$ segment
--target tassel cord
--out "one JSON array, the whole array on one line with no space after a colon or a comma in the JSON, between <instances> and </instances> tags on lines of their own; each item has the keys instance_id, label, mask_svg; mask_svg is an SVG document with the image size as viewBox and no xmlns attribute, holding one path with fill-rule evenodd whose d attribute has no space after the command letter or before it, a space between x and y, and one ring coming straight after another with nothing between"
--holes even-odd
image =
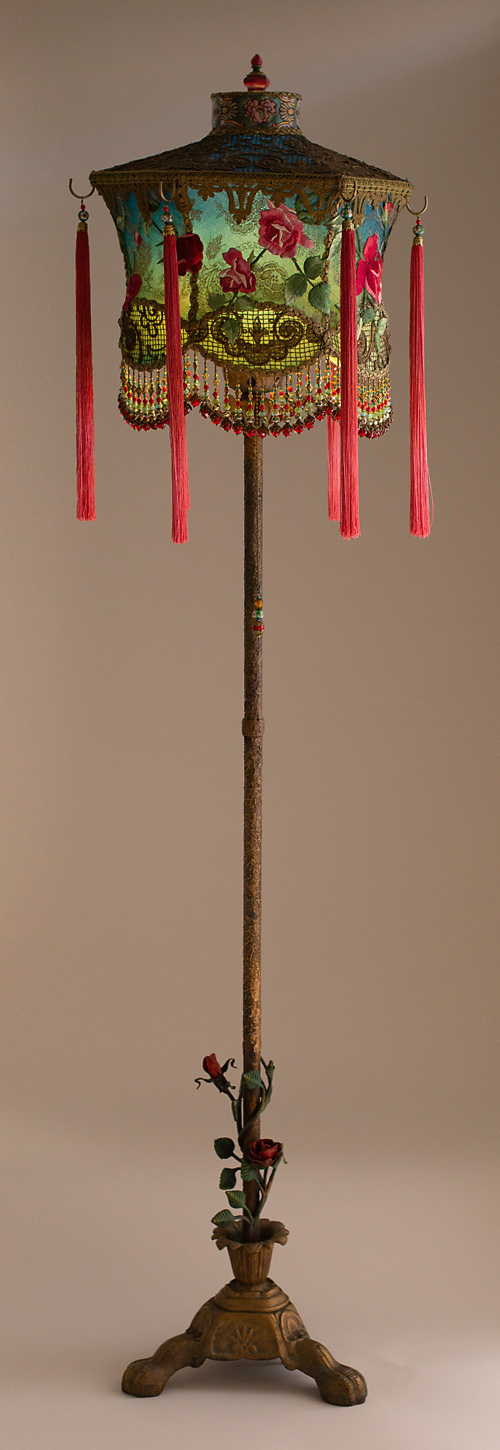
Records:
<instances>
[{"instance_id":1,"label":"tassel cord","mask_svg":"<svg viewBox=\"0 0 500 1450\"><path fill-rule=\"evenodd\" d=\"M178 283L178 266L175 233L166 208L163 242L165 295L166 352L169 400L169 412L172 478L172 541L178 544L188 540L187 513L190 506L188 472L187 444L184 405L184 382Z\"/></svg>"},{"instance_id":2,"label":"tassel cord","mask_svg":"<svg viewBox=\"0 0 500 1450\"><path fill-rule=\"evenodd\" d=\"M77 474L77 520L95 520L94 406L91 321L90 260L88 232L87 228L88 214L82 202L76 239L76 286L76 436Z\"/></svg>"},{"instance_id":3,"label":"tassel cord","mask_svg":"<svg viewBox=\"0 0 500 1450\"><path fill-rule=\"evenodd\" d=\"M341 255L341 284L340 309L341 355L340 491L341 495L340 522L341 535L345 538L356 538L359 534L358 432L357 325L356 278L356 254L354 228L351 209L346 205L343 216Z\"/></svg>"},{"instance_id":4,"label":"tassel cord","mask_svg":"<svg viewBox=\"0 0 500 1450\"><path fill-rule=\"evenodd\" d=\"M410 531L413 536L424 538L429 535L432 521L429 508L429 497L432 493L429 476L427 448L424 343L424 281L423 228L418 217L411 252L410 283L410 330L409 343L410 365Z\"/></svg>"}]
</instances>

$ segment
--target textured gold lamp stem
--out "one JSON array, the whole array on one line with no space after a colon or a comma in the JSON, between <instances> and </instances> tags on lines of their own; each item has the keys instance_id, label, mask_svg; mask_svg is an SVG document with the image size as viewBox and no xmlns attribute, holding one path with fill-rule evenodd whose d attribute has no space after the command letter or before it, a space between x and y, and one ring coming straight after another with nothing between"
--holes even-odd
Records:
<instances>
[{"instance_id":1,"label":"textured gold lamp stem","mask_svg":"<svg viewBox=\"0 0 500 1450\"><path fill-rule=\"evenodd\" d=\"M255 602L262 594L262 513L263 491L263 447L261 438L244 436L244 718L242 724L244 739L244 785L243 956L243 1071L260 1070L261 1038L261 895L263 722L262 711L262 633L253 631ZM258 1100L257 1094L247 1092L244 1105L244 1123L255 1113ZM253 1212L258 1198L256 1185L252 1182L246 1186L247 1204ZM259 1136L259 1123L255 1122L249 1130L248 1142Z\"/></svg>"}]
</instances>

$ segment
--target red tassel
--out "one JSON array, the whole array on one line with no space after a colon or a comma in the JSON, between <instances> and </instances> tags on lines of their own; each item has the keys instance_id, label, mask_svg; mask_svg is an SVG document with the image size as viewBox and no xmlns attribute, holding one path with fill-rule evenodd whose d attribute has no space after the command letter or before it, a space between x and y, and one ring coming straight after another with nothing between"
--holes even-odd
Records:
<instances>
[{"instance_id":1,"label":"red tassel","mask_svg":"<svg viewBox=\"0 0 500 1450\"><path fill-rule=\"evenodd\" d=\"M340 431L341 443L340 456L341 490L340 532L345 539L359 536L358 447L357 329L356 274L356 254L354 230L351 209L345 206L342 231L340 297L341 366L341 414Z\"/></svg>"},{"instance_id":2,"label":"red tassel","mask_svg":"<svg viewBox=\"0 0 500 1450\"><path fill-rule=\"evenodd\" d=\"M190 506L186 431L184 405L184 386L179 297L178 264L175 233L166 208L164 231L164 258L166 353L168 381L172 482L172 541L177 544L188 540L187 511Z\"/></svg>"},{"instance_id":3,"label":"red tassel","mask_svg":"<svg viewBox=\"0 0 500 1450\"><path fill-rule=\"evenodd\" d=\"M91 318L90 269L89 241L87 227L88 214L82 203L76 241L76 440L77 462L77 520L95 520L94 415Z\"/></svg>"},{"instance_id":4,"label":"red tassel","mask_svg":"<svg viewBox=\"0 0 500 1450\"><path fill-rule=\"evenodd\" d=\"M328 468L328 516L330 520L340 521L340 426L337 418L327 415L327 446Z\"/></svg>"},{"instance_id":5,"label":"red tassel","mask_svg":"<svg viewBox=\"0 0 500 1450\"><path fill-rule=\"evenodd\" d=\"M419 218L417 219L411 253L410 290L410 510L410 531L412 535L424 538L430 534L429 492L430 488L427 453L424 353L424 284L423 229Z\"/></svg>"}]
</instances>

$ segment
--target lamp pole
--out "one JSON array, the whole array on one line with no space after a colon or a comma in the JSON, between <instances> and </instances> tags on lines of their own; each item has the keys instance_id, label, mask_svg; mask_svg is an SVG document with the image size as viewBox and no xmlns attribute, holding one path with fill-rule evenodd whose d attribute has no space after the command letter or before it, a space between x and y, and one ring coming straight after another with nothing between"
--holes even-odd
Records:
<instances>
[{"instance_id":1,"label":"lamp pole","mask_svg":"<svg viewBox=\"0 0 500 1450\"><path fill-rule=\"evenodd\" d=\"M262 594L263 441L259 436L249 437L244 435L244 717L242 723L244 742L244 838L243 861L243 1071L260 1070L261 1052L261 871L262 849L262 777L264 720L262 714L262 632L255 628L254 609ZM244 1100L244 1124L255 1114L259 1093L247 1091ZM249 1211L254 1212L258 1202L257 1184L253 1182L244 1185ZM249 1128L247 1143L259 1137L259 1120Z\"/></svg>"}]
</instances>

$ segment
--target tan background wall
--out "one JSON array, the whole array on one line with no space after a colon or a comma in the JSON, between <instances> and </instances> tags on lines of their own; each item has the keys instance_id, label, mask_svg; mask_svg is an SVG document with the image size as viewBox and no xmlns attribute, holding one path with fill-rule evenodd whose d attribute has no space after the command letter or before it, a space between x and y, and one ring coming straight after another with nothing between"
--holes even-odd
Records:
<instances>
[{"instance_id":1,"label":"tan background wall","mask_svg":"<svg viewBox=\"0 0 500 1450\"><path fill-rule=\"evenodd\" d=\"M497 724L496 621L499 534L496 345L498 194L496 178L497 8L486 0L405 6L393 0L299 4L149 3L28 4L3 5L4 101L9 138L3 187L2 337L3 481L1 518L3 1021L1 1067L9 1149L78 1134L183 1158L175 1187L178 1212L196 1153L200 1163L200 1198L185 1209L198 1234L218 1205L210 1137L227 1126L219 1101L192 1088L204 1052L240 1055L242 704L242 444L194 416L188 422L192 501L188 547L170 545L168 439L134 434L117 415L117 322L125 285L112 221L98 197L90 202L98 521L85 527L74 519L74 242L77 206L67 192L69 175L82 187L90 170L193 140L210 128L210 90L237 88L257 47L272 85L302 92L302 123L307 136L413 179L416 202L430 194L425 236L429 446L436 518L429 542L411 540L408 531L407 327L411 218L399 219L387 255L383 290L392 331L394 424L384 440L361 443L361 539L347 545L326 518L325 425L299 438L265 443L265 620L264 1050L279 1065L269 1133L285 1139L300 1200L301 1164L334 1163L354 1150L367 1159L455 1159L489 1150L498 1122ZM283 1181L274 1207L286 1217L287 1189Z\"/></svg>"}]
</instances>

